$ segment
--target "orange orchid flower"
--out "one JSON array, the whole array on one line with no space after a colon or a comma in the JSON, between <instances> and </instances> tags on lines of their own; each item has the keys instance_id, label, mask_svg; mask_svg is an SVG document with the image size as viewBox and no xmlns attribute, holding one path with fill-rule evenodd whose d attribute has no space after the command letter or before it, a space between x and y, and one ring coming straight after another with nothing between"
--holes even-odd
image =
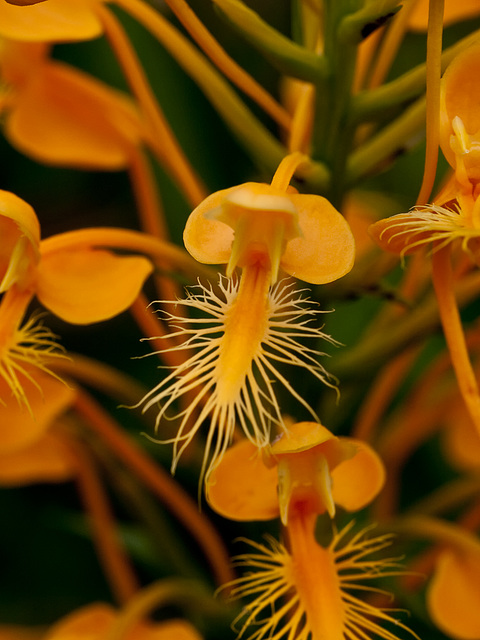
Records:
<instances>
[{"instance_id":1,"label":"orange orchid flower","mask_svg":"<svg viewBox=\"0 0 480 640\"><path fill-rule=\"evenodd\" d=\"M55 354L55 345L52 334L32 320L20 327L26 310L34 295L50 311L67 322L74 324L88 324L109 319L127 309L137 297L145 280L153 269L151 262L143 256L121 256L81 241L83 231L71 232L79 236L78 244L70 242L63 246L62 236L56 236L57 242L40 240L40 228L34 209L23 200L10 192L0 191L0 230L2 238L6 239L0 254L0 291L4 292L0 305L0 374L18 399L28 404L17 375L25 372L25 364L29 363L46 370L45 360Z\"/></svg>"},{"instance_id":2,"label":"orange orchid flower","mask_svg":"<svg viewBox=\"0 0 480 640\"><path fill-rule=\"evenodd\" d=\"M383 464L372 448L362 441L344 437L336 437L322 425L314 422L301 422L293 425L268 447L260 452L246 439L234 444L211 474L206 489L207 500L213 509L225 517L235 520L267 520L281 516L284 526L289 523L289 514L301 505L317 514L328 512L331 518L335 515L335 504L349 511L359 510L372 501L383 485L385 474Z\"/></svg>"},{"instance_id":3,"label":"orange orchid flower","mask_svg":"<svg viewBox=\"0 0 480 640\"><path fill-rule=\"evenodd\" d=\"M67 615L49 628L46 632L20 627L11 626L7 627L0 626L0 640L6 640L51 640L104 640L108 637L116 638L115 631L115 626L119 618L119 612L109 605L102 603L95 603L83 607ZM120 636L125 640L201 640L201 636L192 625L182 619L172 619L159 622L138 621L126 634Z\"/></svg>"},{"instance_id":4,"label":"orange orchid flower","mask_svg":"<svg viewBox=\"0 0 480 640\"><path fill-rule=\"evenodd\" d=\"M227 585L232 598L253 598L233 624L241 624L240 636L246 635L248 626L255 625L255 630L249 639L254 640L286 638L290 640L364 638L372 634L388 640L394 640L395 635L379 626L381 622L394 622L387 612L358 599L349 589L376 589L361 584L376 577L395 574L391 560L375 560L369 556L388 545L388 535L368 540L363 531L347 539L351 524L335 535L327 547L320 545L315 538L315 526L318 515L326 511L333 517L336 502L350 510L359 509L372 499L382 486L384 475L383 466L373 450L365 444L346 438L336 438L321 424L305 422L293 425L275 441L263 457L275 473L275 478L262 468L250 442L244 441L231 448L211 475L207 496L213 508L234 519L266 518L281 514L287 540L285 546L269 537L267 545L246 541L253 548L253 552L237 556L236 565L248 568L248 573ZM278 474L278 496L276 489Z\"/></svg>"},{"instance_id":5,"label":"orange orchid flower","mask_svg":"<svg viewBox=\"0 0 480 640\"><path fill-rule=\"evenodd\" d=\"M230 444L238 420L246 436L258 447L269 443L271 423L282 426L283 422L271 378L279 380L292 395L306 407L305 402L278 370L276 363L281 362L307 369L319 380L329 384L328 376L316 359L317 352L298 343L298 338L325 338L324 334L308 324L319 312L308 307L307 300L294 291L291 284L277 283L280 270L306 281L316 284L330 282L347 273L352 267L355 252L353 237L344 217L325 199L319 196L293 193L288 186L295 169L307 159L302 154L294 153L284 159L277 170L271 185L248 183L212 194L192 212L185 227L184 242L189 253L200 262L210 264L227 263L227 277L219 280L220 295L210 286L199 285L199 291L176 303L203 312L207 317L191 319L187 327L184 317L169 316L177 331L174 335L185 339L175 350L197 348L197 352L174 370L144 398L144 409L163 402L157 421L158 425L170 406L186 393L196 390L197 397L179 417L181 422L177 435L169 441L174 443L173 471L180 456L208 416L211 420L203 468L208 474ZM232 277L237 266L243 270L240 280Z\"/></svg>"},{"instance_id":6,"label":"orange orchid flower","mask_svg":"<svg viewBox=\"0 0 480 640\"><path fill-rule=\"evenodd\" d=\"M480 97L478 84L475 80L480 70L480 45L476 44L462 51L447 68L441 81L440 94L440 144L444 154L454 171L453 176L436 200L443 206L435 204L415 207L412 211L379 221L371 227L372 236L383 249L404 255L432 242L432 277L443 327L461 393L475 427L480 436L480 395L475 375L471 366L460 317L453 289L454 279L450 256L452 242L461 240L461 247L475 263L480 264L478 249L480 245L480 119L477 108Z\"/></svg>"},{"instance_id":7,"label":"orange orchid flower","mask_svg":"<svg viewBox=\"0 0 480 640\"><path fill-rule=\"evenodd\" d=\"M240 627L240 637L246 637L250 640L319 640L325 638L330 640L359 639L377 637L387 640L397 640L395 633L383 627L384 623L409 631L405 625L391 616L387 611L359 598L354 592L386 593L367 583L382 577L400 574L398 566L392 559L377 559L371 556L389 545L390 536L368 538L365 529L348 538L352 523L334 535L329 545L324 547L317 542L314 532L314 520L310 520L288 529L288 547L269 537L266 544L245 541L253 548L253 552L236 556L236 565L248 569L246 574L227 585L231 599L244 598L250 599L234 622L234 627ZM248 636L247 629L251 624L254 632Z\"/></svg>"},{"instance_id":8,"label":"orange orchid flower","mask_svg":"<svg viewBox=\"0 0 480 640\"><path fill-rule=\"evenodd\" d=\"M377 222L371 228L372 236L384 250L405 255L431 242L439 242L443 247L457 239L462 240L462 248L478 263L478 240L480 233L480 201L478 197L480 190L480 118L477 107L480 97L480 90L475 79L480 71L480 44L469 47L459 54L448 67L441 81L440 144L445 156L455 173L453 178L437 197L437 204L416 207L409 213L400 214Z\"/></svg>"}]
</instances>

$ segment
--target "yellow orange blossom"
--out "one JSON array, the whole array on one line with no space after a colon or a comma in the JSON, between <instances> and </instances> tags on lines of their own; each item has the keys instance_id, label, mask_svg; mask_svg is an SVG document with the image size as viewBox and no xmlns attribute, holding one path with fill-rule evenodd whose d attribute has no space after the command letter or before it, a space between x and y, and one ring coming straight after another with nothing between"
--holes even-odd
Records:
<instances>
[{"instance_id":1,"label":"yellow orange blossom","mask_svg":"<svg viewBox=\"0 0 480 640\"><path fill-rule=\"evenodd\" d=\"M119 612L109 605L102 603L95 603L85 606L65 616L46 631L42 632L37 629L30 630L28 627L0 626L0 640L24 640L32 638L39 640L95 640L104 640L108 637L114 640L120 640L120 636L115 633L115 626L119 618ZM201 640L201 636L192 625L182 619L172 619L159 622L138 621L128 633L121 636L122 640Z\"/></svg>"},{"instance_id":2,"label":"yellow orange blossom","mask_svg":"<svg viewBox=\"0 0 480 640\"><path fill-rule=\"evenodd\" d=\"M234 444L211 474L206 490L206 497L211 507L225 517L236 520L266 520L281 516L283 524L288 524L288 514L292 504L301 502L317 514L327 512L333 518L336 504L349 511L356 511L372 501L383 485L385 474L382 462L372 448L362 441L344 437L336 437L322 425L314 422L295 423L269 447L260 452L246 439Z\"/></svg>"},{"instance_id":3,"label":"yellow orange blossom","mask_svg":"<svg viewBox=\"0 0 480 640\"><path fill-rule=\"evenodd\" d=\"M330 640L360 640L374 636L388 640L398 640L398 636L387 628L391 626L409 631L405 625L392 617L386 609L381 609L354 594L362 591L381 592L368 582L400 573L398 566L393 559L377 559L371 556L388 546L391 536L367 537L367 530L361 531L348 538L353 522L334 535L329 545L324 548L316 541L313 528L313 518L298 521L288 529L288 548L271 537L263 544L247 541L254 551L237 556L236 564L248 570L246 574L228 585L231 597L251 599L233 624L240 627L239 638L247 637L251 640L322 640L326 638ZM254 631L248 636L247 629L251 624Z\"/></svg>"},{"instance_id":4,"label":"yellow orange blossom","mask_svg":"<svg viewBox=\"0 0 480 640\"><path fill-rule=\"evenodd\" d=\"M55 352L55 343L51 334L32 319L21 326L27 308L34 295L50 311L67 322L74 324L88 324L109 319L128 308L135 299L153 267L149 260L142 256L121 256L85 243L52 246L51 242L41 241L39 224L33 208L16 195L6 191L0 191L0 233L3 241L0 256L0 292L4 292L0 305L0 350L1 358L0 373L18 400L28 403L18 376L26 374L25 363L47 370L46 362Z\"/></svg>"},{"instance_id":5,"label":"yellow orange blossom","mask_svg":"<svg viewBox=\"0 0 480 640\"><path fill-rule=\"evenodd\" d=\"M199 285L198 292L176 303L203 312L208 317L194 318L188 325L183 317L168 316L177 336L185 339L175 350L189 350L196 347L197 351L156 386L143 400L145 410L162 402L157 425L172 405L186 393L196 390L196 398L187 409L179 414L180 426L176 435L169 441L174 443L173 471L182 452L191 441L205 419L210 418L203 469L209 473L230 444L237 422L256 447L269 443L271 424L284 425L271 378L278 379L298 401L308 406L277 368L277 363L284 363L307 369L320 381L329 383L328 376L316 359L318 352L300 344L298 338L326 338L320 330L308 324L320 312L309 307L308 300L292 288L292 284L277 283L280 270L311 283L327 283L340 277L351 269L354 257L353 236L343 216L323 197L289 192L289 182L298 165L306 160L305 156L296 153L286 157L279 167L271 184L248 183L212 194L193 211L187 222L184 233L185 247L198 262L210 264L227 263L227 278L220 278L219 293L211 286ZM239 280L233 275L237 266L243 270Z\"/></svg>"},{"instance_id":6,"label":"yellow orange blossom","mask_svg":"<svg viewBox=\"0 0 480 640\"><path fill-rule=\"evenodd\" d=\"M394 216L377 222L370 228L373 237L383 249L403 255L412 252L426 244L433 243L432 262L432 277L443 327L460 389L471 418L480 435L480 396L476 379L470 361L453 289L454 281L450 257L451 245L456 240L461 241L461 247L475 263L479 264L478 251L480 232L479 216L480 208L479 187L480 175L478 146L480 131L480 120L477 107L480 94L475 78L480 68L480 45L476 44L462 51L450 64L441 80L440 111L440 145L455 174L436 200L441 206L435 204L416 207L411 212Z\"/></svg>"},{"instance_id":7,"label":"yellow orange blossom","mask_svg":"<svg viewBox=\"0 0 480 640\"><path fill-rule=\"evenodd\" d=\"M375 591L372 587L361 585L363 581L395 573L392 560L371 560L370 555L388 545L389 536L367 539L365 530L347 539L352 524L335 534L327 547L321 546L315 538L315 526L318 515L326 511L334 515L334 500L350 509L361 508L375 496L383 482L383 468L371 449L346 438L336 438L324 427L315 423L297 423L273 443L267 461L277 460L278 486L278 499L286 536L286 546L269 537L267 545L246 541L255 551L237 557L237 565L249 568L250 572L227 585L232 598L253 598L233 624L241 624L240 637L247 635L247 628L254 625L256 630L248 637L253 640L263 639L314 640L342 640L346 637L359 640L373 633L386 640L393 640L395 635L380 626L382 622L394 622L388 613L354 596L349 590L364 589ZM252 476L251 452L241 443L232 449L213 473L209 490L211 504L213 494L217 503L236 518L235 507L229 509L228 502L233 496L228 478L229 470L235 467L232 457L249 479L241 481L237 491L245 493L240 516L247 516L251 497L254 515L259 512L259 499L255 492L263 493L261 485L253 489L254 479L265 480L265 475ZM263 507L272 506L272 497L267 489ZM226 479L226 492L222 484L222 479ZM275 487L269 477L270 490Z\"/></svg>"}]
</instances>

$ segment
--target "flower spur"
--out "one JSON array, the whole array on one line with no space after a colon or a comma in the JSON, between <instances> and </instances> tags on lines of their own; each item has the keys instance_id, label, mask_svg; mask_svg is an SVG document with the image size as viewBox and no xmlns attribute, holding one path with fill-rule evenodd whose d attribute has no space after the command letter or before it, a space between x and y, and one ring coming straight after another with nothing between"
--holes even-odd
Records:
<instances>
[{"instance_id":1,"label":"flower spur","mask_svg":"<svg viewBox=\"0 0 480 640\"><path fill-rule=\"evenodd\" d=\"M172 350L188 352L189 357L154 388L142 401L145 410L160 403L157 426L172 405L189 394L194 394L194 400L176 416L181 425L173 438L160 440L174 444L172 471L176 468L179 458L206 419L210 418L202 474L206 479L231 442L237 422L251 442L260 447L269 442L271 423L285 429L271 377L277 380L302 404L315 414L279 370L278 365L288 364L308 370L317 379L332 386L331 380L316 358L320 353L299 343L302 338L327 338L320 330L309 324L320 311L310 307L306 298L278 279L280 270L311 283L319 284L333 281L351 270L354 256L354 241L349 227L342 215L321 196L296 194L288 186L294 172L307 158L301 154L295 153L286 157L279 166L271 184L248 183L212 194L191 213L185 228L184 239L187 250L201 263L227 264L226 278L221 277L217 293L212 286L199 285L197 292L176 303L206 315L192 320L170 315L169 320L176 330L174 336L184 340ZM243 269L238 281L233 273L237 267Z\"/></svg>"}]
</instances>

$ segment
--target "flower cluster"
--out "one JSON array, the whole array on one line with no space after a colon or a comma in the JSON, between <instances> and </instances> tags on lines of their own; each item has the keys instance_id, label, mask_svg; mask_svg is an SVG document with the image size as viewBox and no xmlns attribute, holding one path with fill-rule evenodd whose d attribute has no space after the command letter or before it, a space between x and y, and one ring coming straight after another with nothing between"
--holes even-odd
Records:
<instances>
[{"instance_id":1,"label":"flower cluster","mask_svg":"<svg viewBox=\"0 0 480 640\"><path fill-rule=\"evenodd\" d=\"M480 291L480 9L478 0L305 0L275 4L222 0L206 3L183 0L0 0L0 505L4 518L1 530L0 638L7 640L197 640L222 637L255 640L397 640L422 637L479 640L480 636L480 452L479 329L476 306ZM231 555L232 537L244 548Z\"/></svg>"}]
</instances>

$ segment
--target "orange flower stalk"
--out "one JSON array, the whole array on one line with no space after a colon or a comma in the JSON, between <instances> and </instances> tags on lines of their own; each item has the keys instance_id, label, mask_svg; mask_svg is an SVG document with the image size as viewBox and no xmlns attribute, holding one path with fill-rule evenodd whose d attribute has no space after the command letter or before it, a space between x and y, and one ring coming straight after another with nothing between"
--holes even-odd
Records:
<instances>
[{"instance_id":1,"label":"orange flower stalk","mask_svg":"<svg viewBox=\"0 0 480 640\"><path fill-rule=\"evenodd\" d=\"M302 405L307 404L277 369L276 363L286 363L309 370L317 379L331 385L328 376L316 359L318 352L298 343L297 338L326 338L320 330L308 324L319 312L308 307L308 302L289 285L277 282L280 270L311 283L327 283L340 277L351 269L354 256L353 236L343 217L323 197L293 193L288 186L293 173L307 158L295 152L281 163L270 185L249 183L214 193L201 203L188 218L184 234L185 247L199 262L210 264L227 263L227 279L220 278L218 293L210 286L199 285L197 293L178 303L187 308L201 311L208 316L187 321L183 317L167 316L177 330L172 336L185 339L175 350L198 350L156 386L143 400L145 410L163 402L157 421L158 425L172 405L185 394L195 390L197 394L193 403L178 415L180 426L176 436L167 442L174 442L173 471L183 451L208 417L210 422L202 473L208 475L230 444L237 422L255 446L265 446L270 440L270 423L284 427L279 405L271 380L275 377ZM243 270L240 280L232 277L237 266Z\"/></svg>"},{"instance_id":2,"label":"orange flower stalk","mask_svg":"<svg viewBox=\"0 0 480 640\"><path fill-rule=\"evenodd\" d=\"M48 360L59 353L52 335L32 318L21 326L27 307L35 295L46 308L65 321L74 324L88 324L109 319L127 309L136 298L145 280L152 272L152 265L148 259L142 256L120 256L81 241L82 232L72 232L80 235L76 246L70 242L62 246L62 235L56 236L61 242L40 241L40 227L34 211L26 202L10 192L0 191L0 230L3 241L0 256L0 292L4 292L0 305L0 373L16 398L28 406L28 400L23 390L21 377L31 378L26 363L48 372Z\"/></svg>"}]
</instances>

